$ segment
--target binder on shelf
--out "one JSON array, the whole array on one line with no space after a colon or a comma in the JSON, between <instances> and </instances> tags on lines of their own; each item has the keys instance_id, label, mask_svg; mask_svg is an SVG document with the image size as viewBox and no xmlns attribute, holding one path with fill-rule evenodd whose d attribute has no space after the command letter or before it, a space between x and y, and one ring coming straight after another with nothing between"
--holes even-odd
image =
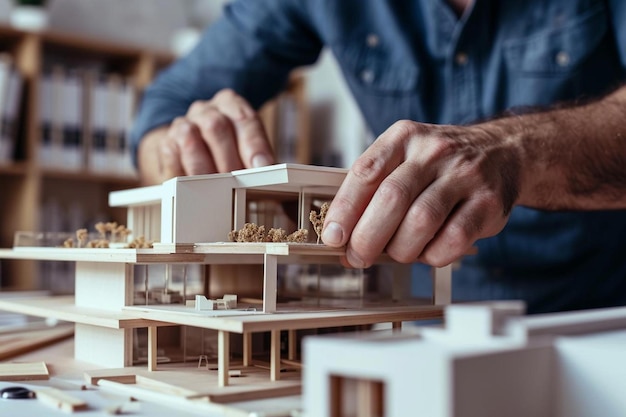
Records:
<instances>
[{"instance_id":1,"label":"binder on shelf","mask_svg":"<svg viewBox=\"0 0 626 417\"><path fill-rule=\"evenodd\" d=\"M20 119L20 107L22 102L23 84L23 80L21 75L13 65L11 56L7 54L0 54L0 163L9 163L14 161L18 130Z\"/></svg>"},{"instance_id":2,"label":"binder on shelf","mask_svg":"<svg viewBox=\"0 0 626 417\"><path fill-rule=\"evenodd\" d=\"M50 72L43 74L40 83L40 98L39 96L41 144L39 152L39 158L42 166L50 168L72 171L78 171L84 169L84 149L82 133L83 127L83 78L79 70L68 70L60 66L55 66Z\"/></svg>"},{"instance_id":3,"label":"binder on shelf","mask_svg":"<svg viewBox=\"0 0 626 417\"><path fill-rule=\"evenodd\" d=\"M130 155L129 135L135 108L135 89L133 83L117 74L100 75L88 88L90 98L88 107L90 110L89 133L88 166L89 170L95 173L126 176L133 176L135 172Z\"/></svg>"},{"instance_id":4,"label":"binder on shelf","mask_svg":"<svg viewBox=\"0 0 626 417\"><path fill-rule=\"evenodd\" d=\"M88 151L88 170L95 173L106 173L108 169L107 165L108 161L107 150L107 131L108 109L107 103L108 99L108 94L106 82L101 76L96 76L93 83L90 86L90 102L89 106L90 112L90 147Z\"/></svg>"}]
</instances>

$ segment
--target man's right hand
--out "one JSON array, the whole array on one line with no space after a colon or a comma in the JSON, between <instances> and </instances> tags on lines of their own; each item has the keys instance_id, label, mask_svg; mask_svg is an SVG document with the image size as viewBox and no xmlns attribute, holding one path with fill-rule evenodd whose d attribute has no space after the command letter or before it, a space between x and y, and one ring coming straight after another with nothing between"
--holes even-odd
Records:
<instances>
[{"instance_id":1,"label":"man's right hand","mask_svg":"<svg viewBox=\"0 0 626 417\"><path fill-rule=\"evenodd\" d=\"M168 126L155 129L148 133L141 141L138 152L138 161L141 180L144 185L157 184L175 176L193 175L222 172L228 172L239 169L263 166L274 163L273 153L262 123L258 115L246 100L231 90L225 89L217 93L211 100L194 102L189 108L186 115L177 118Z\"/></svg>"}]
</instances>

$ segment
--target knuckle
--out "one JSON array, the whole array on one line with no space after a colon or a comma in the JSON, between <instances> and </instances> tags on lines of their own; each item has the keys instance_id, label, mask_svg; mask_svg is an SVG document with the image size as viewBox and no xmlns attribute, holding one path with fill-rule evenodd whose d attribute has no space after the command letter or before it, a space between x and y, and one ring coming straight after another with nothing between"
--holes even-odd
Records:
<instances>
[{"instance_id":1,"label":"knuckle","mask_svg":"<svg viewBox=\"0 0 626 417\"><path fill-rule=\"evenodd\" d=\"M383 161L379 158L372 157L368 155L363 155L356 160L351 169L351 172L361 183L368 184L376 183L378 179L384 176L384 172L385 166Z\"/></svg>"},{"instance_id":2,"label":"knuckle","mask_svg":"<svg viewBox=\"0 0 626 417\"><path fill-rule=\"evenodd\" d=\"M215 99L220 100L230 100L236 97L237 97L237 95L233 89L229 88L224 88L216 93L214 97Z\"/></svg>"},{"instance_id":3,"label":"knuckle","mask_svg":"<svg viewBox=\"0 0 626 417\"><path fill-rule=\"evenodd\" d=\"M452 250L448 249L441 251L436 248L427 248L420 257L421 261L431 266L439 268L447 265L452 261L449 259L454 259L457 257L451 257L448 255L454 253ZM446 255L443 254L446 253Z\"/></svg>"},{"instance_id":4,"label":"knuckle","mask_svg":"<svg viewBox=\"0 0 626 417\"><path fill-rule=\"evenodd\" d=\"M390 137L393 138L405 138L410 137L414 135L420 131L419 124L415 122L408 120L399 120L392 125L389 130L391 134Z\"/></svg>"},{"instance_id":5,"label":"knuckle","mask_svg":"<svg viewBox=\"0 0 626 417\"><path fill-rule=\"evenodd\" d=\"M406 215L410 221L409 224L413 230L413 233L422 233L432 225L441 224L447 212L443 207L431 202L419 200L409 208Z\"/></svg>"},{"instance_id":6,"label":"knuckle","mask_svg":"<svg viewBox=\"0 0 626 417\"><path fill-rule=\"evenodd\" d=\"M407 207L411 202L411 196L412 194L409 185L395 178L388 177L381 184L378 191L383 199L392 207Z\"/></svg>"},{"instance_id":7,"label":"knuckle","mask_svg":"<svg viewBox=\"0 0 626 417\"><path fill-rule=\"evenodd\" d=\"M207 112L201 119L198 124L201 131L206 138L215 138L219 139L229 128L229 123L228 118L224 115L218 112Z\"/></svg>"},{"instance_id":8,"label":"knuckle","mask_svg":"<svg viewBox=\"0 0 626 417\"><path fill-rule=\"evenodd\" d=\"M414 262L417 258L417 254L412 251L408 251L401 247L393 245L387 248L387 253L391 258L397 262L402 263L410 263Z\"/></svg>"},{"instance_id":9,"label":"knuckle","mask_svg":"<svg viewBox=\"0 0 626 417\"><path fill-rule=\"evenodd\" d=\"M203 111L206 106L207 102L203 100L196 100L189 106L188 113L188 114L199 113Z\"/></svg>"}]
</instances>

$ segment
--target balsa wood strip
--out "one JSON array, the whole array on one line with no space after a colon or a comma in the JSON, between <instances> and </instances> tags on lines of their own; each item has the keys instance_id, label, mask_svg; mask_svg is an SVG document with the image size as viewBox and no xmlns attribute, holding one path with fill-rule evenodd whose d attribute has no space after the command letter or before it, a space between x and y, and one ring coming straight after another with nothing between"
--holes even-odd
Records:
<instances>
[{"instance_id":1,"label":"balsa wood strip","mask_svg":"<svg viewBox=\"0 0 626 417\"><path fill-rule=\"evenodd\" d=\"M49 380L49 373L45 362L31 362L27 363L0 363L0 381L20 381L43 380Z\"/></svg>"},{"instance_id":2,"label":"balsa wood strip","mask_svg":"<svg viewBox=\"0 0 626 417\"><path fill-rule=\"evenodd\" d=\"M270 362L270 377L271 381L278 381L280 378L280 370L281 366L280 355L280 337L281 333L280 330L272 330L271 335Z\"/></svg>"},{"instance_id":3,"label":"balsa wood strip","mask_svg":"<svg viewBox=\"0 0 626 417\"><path fill-rule=\"evenodd\" d=\"M148 371L157 371L157 326L149 326L148 329Z\"/></svg>"},{"instance_id":4,"label":"balsa wood strip","mask_svg":"<svg viewBox=\"0 0 626 417\"><path fill-rule=\"evenodd\" d=\"M89 370L84 372L84 379L87 384L94 385L98 385L99 380L107 380L124 384L136 384L136 375L132 369L124 368L126 369L107 369Z\"/></svg>"},{"instance_id":5,"label":"balsa wood strip","mask_svg":"<svg viewBox=\"0 0 626 417\"><path fill-rule=\"evenodd\" d=\"M129 396L138 400L143 401L151 402L169 407L173 407L185 411L215 415L222 415L230 417L250 417L250 411L241 410L219 404L211 403L204 400L189 400L185 398L172 395L168 395L134 385L122 384L113 381L105 380L100 380L98 385L102 390L124 396Z\"/></svg>"},{"instance_id":6,"label":"balsa wood strip","mask_svg":"<svg viewBox=\"0 0 626 417\"><path fill-rule=\"evenodd\" d=\"M300 395L302 392L302 388L300 384L294 384L292 385L283 385L279 386L273 385L258 387L253 390L237 390L238 386L226 392L201 393L189 396L188 399L201 399L205 398L212 403L226 404L236 402L250 401L271 398L276 398L285 396Z\"/></svg>"},{"instance_id":7,"label":"balsa wood strip","mask_svg":"<svg viewBox=\"0 0 626 417\"><path fill-rule=\"evenodd\" d=\"M88 404L82 399L75 397L66 392L53 388L43 388L35 390L37 399L43 403L53 408L58 409L67 413L71 413L88 409Z\"/></svg>"}]
</instances>

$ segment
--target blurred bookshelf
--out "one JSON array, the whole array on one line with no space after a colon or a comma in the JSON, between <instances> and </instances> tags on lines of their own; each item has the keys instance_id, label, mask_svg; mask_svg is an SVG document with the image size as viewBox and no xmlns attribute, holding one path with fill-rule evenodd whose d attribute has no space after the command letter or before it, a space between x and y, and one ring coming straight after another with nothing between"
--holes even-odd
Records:
<instances>
[{"instance_id":1,"label":"blurred bookshelf","mask_svg":"<svg viewBox=\"0 0 626 417\"><path fill-rule=\"evenodd\" d=\"M140 94L158 72L174 60L168 51L151 50L57 31L28 32L0 25L0 248L12 247L15 231L69 232L85 227L91 229L97 221L114 221L125 223L125 212L108 208L108 192L141 185L131 163L128 143L128 133ZM291 78L285 91L261 109L261 116L279 161L286 162L310 163L309 126L305 77L295 73ZM3 261L0 265L0 288L14 290L49 289L59 275L71 275L61 269L30 261ZM61 288L72 286L59 283Z\"/></svg>"}]
</instances>

